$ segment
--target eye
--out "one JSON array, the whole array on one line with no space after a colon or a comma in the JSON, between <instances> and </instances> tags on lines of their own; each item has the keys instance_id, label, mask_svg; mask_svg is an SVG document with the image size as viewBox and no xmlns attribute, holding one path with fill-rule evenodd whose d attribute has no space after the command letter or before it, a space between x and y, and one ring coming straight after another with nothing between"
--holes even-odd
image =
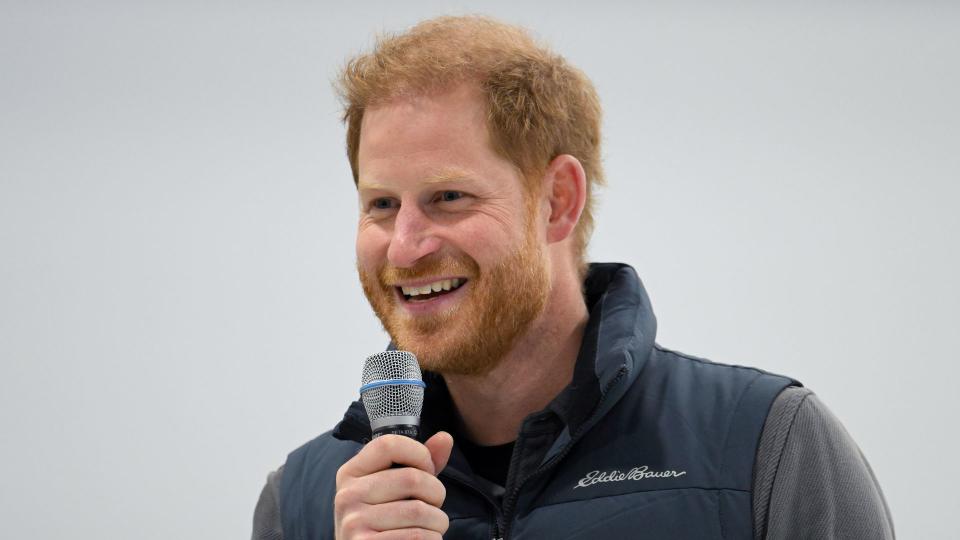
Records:
<instances>
[{"instance_id":1,"label":"eye","mask_svg":"<svg viewBox=\"0 0 960 540\"><path fill-rule=\"evenodd\" d=\"M439 198L441 201L448 202L455 201L463 197L463 193L456 191L444 191L440 193Z\"/></svg>"},{"instance_id":2,"label":"eye","mask_svg":"<svg viewBox=\"0 0 960 540\"><path fill-rule=\"evenodd\" d=\"M390 209L394 207L394 200L386 197L381 197L372 200L369 206L373 209L383 210Z\"/></svg>"}]
</instances>

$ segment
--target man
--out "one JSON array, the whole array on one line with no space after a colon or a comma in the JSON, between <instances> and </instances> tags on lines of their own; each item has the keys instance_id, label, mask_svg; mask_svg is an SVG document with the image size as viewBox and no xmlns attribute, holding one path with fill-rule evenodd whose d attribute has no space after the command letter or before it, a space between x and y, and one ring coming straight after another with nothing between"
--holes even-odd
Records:
<instances>
[{"instance_id":1,"label":"man","mask_svg":"<svg viewBox=\"0 0 960 540\"><path fill-rule=\"evenodd\" d=\"M750 368L720 365L665 349L654 343L655 319L637 274L625 264L584 264L584 253L592 225L591 189L602 182L599 101L589 80L557 55L534 43L523 31L482 17L430 19L405 33L380 40L373 52L350 61L341 79L349 157L360 199L356 263L365 294L397 348L415 353L425 371L424 443L394 435L370 439L369 421L357 402L337 427L291 453L285 465L269 477L254 514L254 539L382 538L676 538L892 537L892 523L877 482L856 445L815 396L795 381Z\"/></svg>"}]
</instances>

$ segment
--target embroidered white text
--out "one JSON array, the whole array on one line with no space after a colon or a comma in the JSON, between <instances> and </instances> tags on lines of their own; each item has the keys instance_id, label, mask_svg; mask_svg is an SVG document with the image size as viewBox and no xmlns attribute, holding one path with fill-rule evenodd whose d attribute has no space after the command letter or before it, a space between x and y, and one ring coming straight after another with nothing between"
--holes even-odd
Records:
<instances>
[{"instance_id":1,"label":"embroidered white text","mask_svg":"<svg viewBox=\"0 0 960 540\"><path fill-rule=\"evenodd\" d=\"M578 483L574 489L582 487L587 487L599 483L627 481L628 480L636 481L653 478L662 478L679 477L685 475L687 471L676 471L672 470L658 471L650 471L646 465L639 467L634 467L627 472L623 472L616 470L602 472L598 470L590 472L582 479Z\"/></svg>"}]
</instances>

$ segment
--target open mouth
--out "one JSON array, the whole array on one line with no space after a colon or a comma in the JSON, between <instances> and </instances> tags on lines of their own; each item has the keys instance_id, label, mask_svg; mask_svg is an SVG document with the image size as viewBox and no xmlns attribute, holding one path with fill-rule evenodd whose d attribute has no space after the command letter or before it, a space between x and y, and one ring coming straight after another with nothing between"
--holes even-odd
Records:
<instances>
[{"instance_id":1,"label":"open mouth","mask_svg":"<svg viewBox=\"0 0 960 540\"><path fill-rule=\"evenodd\" d=\"M396 287L406 301L415 302L427 301L450 293L455 290L463 286L468 281L463 278L454 278L448 279L440 280L420 286L410 286Z\"/></svg>"}]
</instances>

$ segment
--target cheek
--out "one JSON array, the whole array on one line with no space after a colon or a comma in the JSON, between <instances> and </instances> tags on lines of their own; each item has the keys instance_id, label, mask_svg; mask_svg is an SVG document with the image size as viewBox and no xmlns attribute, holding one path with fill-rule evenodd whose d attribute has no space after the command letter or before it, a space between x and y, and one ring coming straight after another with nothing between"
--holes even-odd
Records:
<instances>
[{"instance_id":1,"label":"cheek","mask_svg":"<svg viewBox=\"0 0 960 540\"><path fill-rule=\"evenodd\" d=\"M525 231L525 222L516 215L505 213L495 218L485 215L466 224L459 232L459 246L465 253L478 260L495 261L505 252L510 252L520 247L523 243Z\"/></svg>"},{"instance_id":2,"label":"cheek","mask_svg":"<svg viewBox=\"0 0 960 540\"><path fill-rule=\"evenodd\" d=\"M380 234L375 230L367 229L358 231L356 239L356 249L357 263L364 269L371 270L378 267L386 257L387 248L389 244L386 235Z\"/></svg>"}]
</instances>

